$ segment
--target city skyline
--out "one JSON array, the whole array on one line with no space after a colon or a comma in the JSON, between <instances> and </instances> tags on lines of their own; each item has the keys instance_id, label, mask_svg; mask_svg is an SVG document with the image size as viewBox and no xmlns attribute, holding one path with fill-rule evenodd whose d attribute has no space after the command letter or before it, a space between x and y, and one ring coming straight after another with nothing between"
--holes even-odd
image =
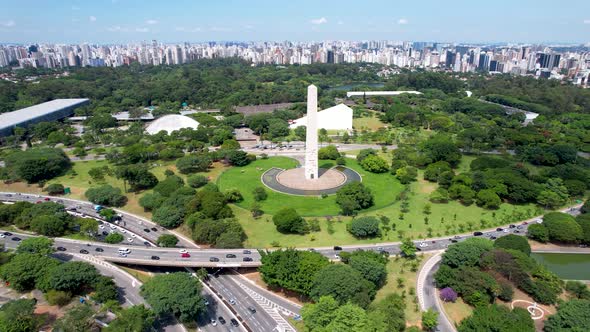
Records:
<instances>
[{"instance_id":1,"label":"city skyline","mask_svg":"<svg viewBox=\"0 0 590 332\"><path fill-rule=\"evenodd\" d=\"M549 1L521 1L517 3L501 0L493 3L459 1L448 5L433 1L411 2L376 0L359 5L355 1L317 2L305 0L278 4L272 1L262 0L251 3L232 1L209 2L175 1L173 6L167 3L146 3L135 0L88 1L37 1L5 4L0 15L0 43L83 43L110 44L139 42L155 39L168 43L211 41L249 41L280 40L303 41L334 40L414 40L473 43L570 43L577 44L590 42L590 2L578 0L568 3L566 10L547 10L556 6Z\"/></svg>"}]
</instances>

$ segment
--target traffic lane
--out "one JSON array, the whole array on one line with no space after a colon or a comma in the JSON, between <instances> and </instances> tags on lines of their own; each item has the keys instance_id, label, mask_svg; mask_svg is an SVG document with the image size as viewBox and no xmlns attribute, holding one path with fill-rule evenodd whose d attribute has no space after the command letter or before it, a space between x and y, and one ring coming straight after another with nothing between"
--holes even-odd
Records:
<instances>
[{"instance_id":1,"label":"traffic lane","mask_svg":"<svg viewBox=\"0 0 590 332\"><path fill-rule=\"evenodd\" d=\"M226 300L226 305L231 306L253 331L272 331L277 325L275 321L265 312L263 308L256 304L244 290L232 282L221 281L219 276L211 275L209 281L210 286L221 294L222 300ZM252 307L256 309L256 313L252 313L247 307ZM235 304L231 304L230 300L235 301Z\"/></svg>"},{"instance_id":2,"label":"traffic lane","mask_svg":"<svg viewBox=\"0 0 590 332\"><path fill-rule=\"evenodd\" d=\"M227 326L229 322L231 315L228 310L221 305L219 305L212 295L204 287L202 292L203 298L207 301L208 305L206 305L206 314L199 317L197 321L199 328L206 331L228 331L229 329ZM223 317L227 320L226 324L221 324L218 319L218 317ZM215 320L215 324L211 322L212 319Z\"/></svg>"}]
</instances>

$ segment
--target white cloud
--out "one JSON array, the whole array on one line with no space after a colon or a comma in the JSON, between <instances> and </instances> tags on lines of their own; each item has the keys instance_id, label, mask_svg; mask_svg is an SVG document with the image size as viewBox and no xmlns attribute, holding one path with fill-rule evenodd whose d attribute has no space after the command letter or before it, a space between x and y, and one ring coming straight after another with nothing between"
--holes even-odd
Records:
<instances>
[{"instance_id":1,"label":"white cloud","mask_svg":"<svg viewBox=\"0 0 590 332\"><path fill-rule=\"evenodd\" d=\"M409 21L407 19L403 18L402 18L398 20L397 23L399 25L405 25L409 23Z\"/></svg>"},{"instance_id":2,"label":"white cloud","mask_svg":"<svg viewBox=\"0 0 590 332\"><path fill-rule=\"evenodd\" d=\"M146 27L140 28L139 27L135 29L136 32L140 32L142 33L149 32L149 28L144 28Z\"/></svg>"},{"instance_id":3,"label":"white cloud","mask_svg":"<svg viewBox=\"0 0 590 332\"><path fill-rule=\"evenodd\" d=\"M159 23L158 21L154 19L149 19L151 20L147 20L146 23L146 24L150 25L154 25Z\"/></svg>"},{"instance_id":4,"label":"white cloud","mask_svg":"<svg viewBox=\"0 0 590 332\"><path fill-rule=\"evenodd\" d=\"M89 19L90 22L94 22L98 20L97 19L95 16L90 16Z\"/></svg>"},{"instance_id":5,"label":"white cloud","mask_svg":"<svg viewBox=\"0 0 590 332\"><path fill-rule=\"evenodd\" d=\"M322 17L317 19L313 19L309 22L315 25L319 25L327 23L329 21L324 17Z\"/></svg>"},{"instance_id":6,"label":"white cloud","mask_svg":"<svg viewBox=\"0 0 590 332\"><path fill-rule=\"evenodd\" d=\"M13 20L10 20L6 21L0 22L0 26L5 27L14 27L16 24L17 23Z\"/></svg>"},{"instance_id":7,"label":"white cloud","mask_svg":"<svg viewBox=\"0 0 590 332\"><path fill-rule=\"evenodd\" d=\"M590 24L590 19L587 19L582 22L585 24Z\"/></svg>"},{"instance_id":8,"label":"white cloud","mask_svg":"<svg viewBox=\"0 0 590 332\"><path fill-rule=\"evenodd\" d=\"M112 32L126 32L130 29L119 26L112 26L106 29L109 31Z\"/></svg>"},{"instance_id":9,"label":"white cloud","mask_svg":"<svg viewBox=\"0 0 590 332\"><path fill-rule=\"evenodd\" d=\"M341 20L336 23L339 25L344 25L344 22Z\"/></svg>"}]
</instances>

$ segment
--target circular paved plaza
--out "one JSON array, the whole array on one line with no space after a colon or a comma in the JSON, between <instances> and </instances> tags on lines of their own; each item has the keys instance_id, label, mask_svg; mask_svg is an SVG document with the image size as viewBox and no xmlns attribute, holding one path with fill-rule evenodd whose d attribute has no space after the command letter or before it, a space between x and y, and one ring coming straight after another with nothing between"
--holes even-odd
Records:
<instances>
[{"instance_id":1,"label":"circular paved plaza","mask_svg":"<svg viewBox=\"0 0 590 332\"><path fill-rule=\"evenodd\" d=\"M304 173L305 169L301 167L287 170L272 167L262 175L262 181L266 186L275 191L291 195L312 196L328 195L336 193L339 188L348 183L357 181L361 182L361 176L355 171L343 166L338 166L328 169L320 169L320 175L318 179L312 180L305 179Z\"/></svg>"}]
</instances>

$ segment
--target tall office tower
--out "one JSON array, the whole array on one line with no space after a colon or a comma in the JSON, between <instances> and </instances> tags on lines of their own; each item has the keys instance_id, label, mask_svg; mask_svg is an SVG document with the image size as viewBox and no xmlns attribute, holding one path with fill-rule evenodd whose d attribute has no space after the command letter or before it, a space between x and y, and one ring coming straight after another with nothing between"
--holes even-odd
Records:
<instances>
[{"instance_id":1,"label":"tall office tower","mask_svg":"<svg viewBox=\"0 0 590 332\"><path fill-rule=\"evenodd\" d=\"M334 55L334 51L330 50L328 50L327 53L327 63L329 63L333 64L335 61Z\"/></svg>"},{"instance_id":2,"label":"tall office tower","mask_svg":"<svg viewBox=\"0 0 590 332\"><path fill-rule=\"evenodd\" d=\"M176 64L181 64L182 62L182 49L178 46L176 46L174 50L173 59L173 63Z\"/></svg>"},{"instance_id":3,"label":"tall office tower","mask_svg":"<svg viewBox=\"0 0 590 332\"><path fill-rule=\"evenodd\" d=\"M456 53L453 52L449 50L447 50L446 53L445 62L445 66L449 68L450 68L454 65L456 57Z\"/></svg>"},{"instance_id":4,"label":"tall office tower","mask_svg":"<svg viewBox=\"0 0 590 332\"><path fill-rule=\"evenodd\" d=\"M0 50L0 67L5 67L9 65L8 52L3 48L1 49Z\"/></svg>"},{"instance_id":5,"label":"tall office tower","mask_svg":"<svg viewBox=\"0 0 590 332\"><path fill-rule=\"evenodd\" d=\"M489 69L490 59L490 55L485 52L481 52L479 58L478 69L481 70L487 71Z\"/></svg>"},{"instance_id":6,"label":"tall office tower","mask_svg":"<svg viewBox=\"0 0 590 332\"><path fill-rule=\"evenodd\" d=\"M496 60L491 60L489 66L489 71L494 72L498 71L498 61Z\"/></svg>"},{"instance_id":7,"label":"tall office tower","mask_svg":"<svg viewBox=\"0 0 590 332\"><path fill-rule=\"evenodd\" d=\"M530 47L522 47L521 50L520 55L520 59L527 59L527 58L529 55L531 50Z\"/></svg>"}]
</instances>

